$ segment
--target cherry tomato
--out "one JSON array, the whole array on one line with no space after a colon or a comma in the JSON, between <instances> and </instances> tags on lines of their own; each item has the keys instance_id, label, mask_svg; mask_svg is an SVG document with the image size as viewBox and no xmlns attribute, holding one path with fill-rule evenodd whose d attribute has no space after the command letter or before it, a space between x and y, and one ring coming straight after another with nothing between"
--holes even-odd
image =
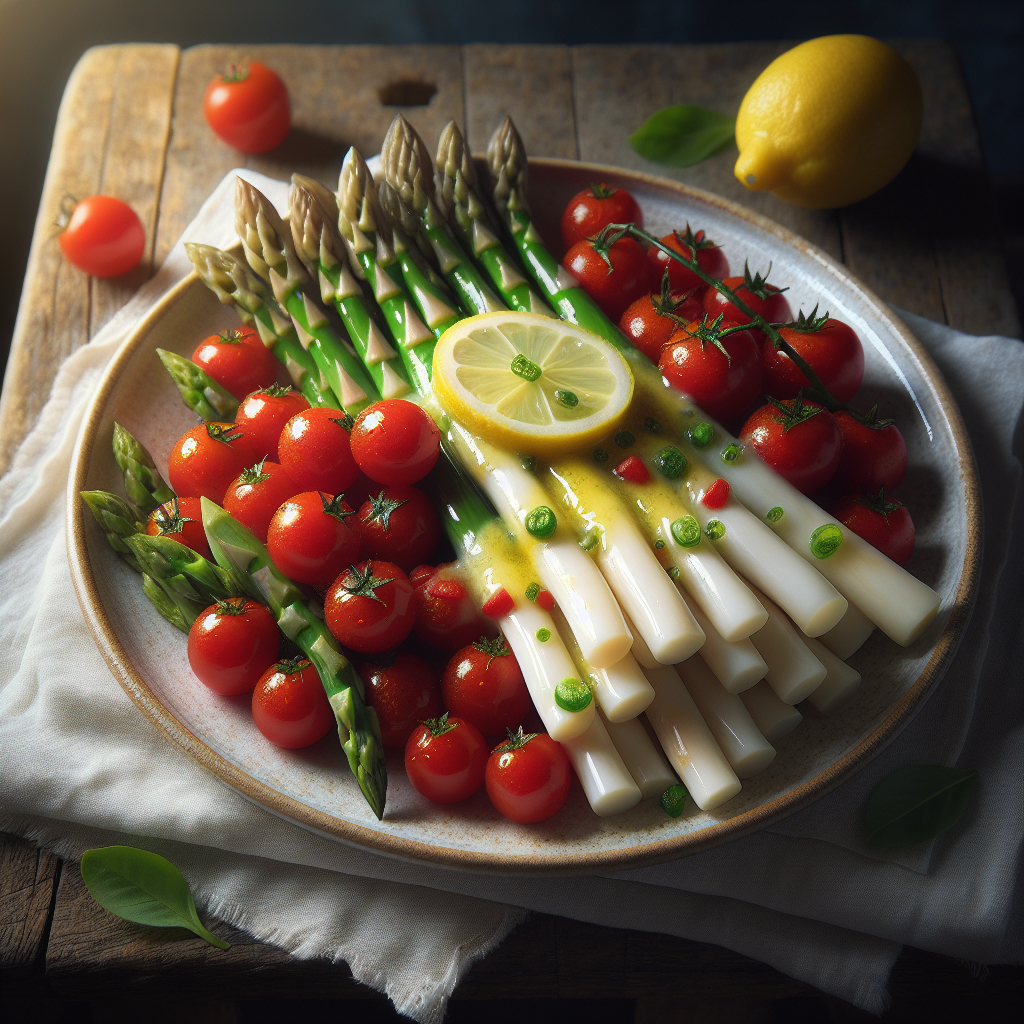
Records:
<instances>
[{"instance_id":1,"label":"cherry tomato","mask_svg":"<svg viewBox=\"0 0 1024 1024\"><path fill-rule=\"evenodd\" d=\"M517 660L501 636L494 640L481 639L462 648L449 660L442 677L442 689L445 706L455 714L469 721L486 736L499 736L522 725L533 705Z\"/></svg>"},{"instance_id":2,"label":"cherry tomato","mask_svg":"<svg viewBox=\"0 0 1024 1024\"><path fill-rule=\"evenodd\" d=\"M210 558L211 554L202 520L200 499L192 497L177 497L155 508L147 518L146 533L150 536L167 536L189 547L206 558Z\"/></svg>"},{"instance_id":3,"label":"cherry tomato","mask_svg":"<svg viewBox=\"0 0 1024 1024\"><path fill-rule=\"evenodd\" d=\"M915 528L908 510L897 500L886 495L883 488L875 496L849 495L835 503L831 510L833 515L846 526L899 565L905 566L913 551L915 543Z\"/></svg>"},{"instance_id":4,"label":"cherry tomato","mask_svg":"<svg viewBox=\"0 0 1024 1024\"><path fill-rule=\"evenodd\" d=\"M273 515L268 530L266 545L275 564L285 575L298 582L327 588L346 567L359 561L361 556L361 540L358 532L350 527L349 518L355 514L340 498L322 492L313 491L295 494L283 502Z\"/></svg>"},{"instance_id":5,"label":"cherry tomato","mask_svg":"<svg viewBox=\"0 0 1024 1024\"><path fill-rule=\"evenodd\" d=\"M222 503L224 509L256 535L263 543L267 542L270 523L280 506L299 492L298 487L284 468L278 464L264 460L243 470L240 475L227 486Z\"/></svg>"},{"instance_id":6,"label":"cherry tomato","mask_svg":"<svg viewBox=\"0 0 1024 1024\"><path fill-rule=\"evenodd\" d=\"M359 664L358 671L366 686L367 700L376 712L380 725L382 745L390 749L402 749L419 722L439 716L442 710L440 690L436 673L423 659L404 651L399 651L383 664L364 662Z\"/></svg>"},{"instance_id":7,"label":"cherry tomato","mask_svg":"<svg viewBox=\"0 0 1024 1024\"><path fill-rule=\"evenodd\" d=\"M864 375L864 352L858 336L847 324L835 319L816 321L812 316L808 326L821 323L817 330L804 330L785 327L779 329L779 333L809 365L834 398L841 402L849 402L858 390ZM785 351L775 348L771 340L764 336L761 342L761 355L764 372L764 390L775 398L794 398L801 387L808 387L810 382Z\"/></svg>"},{"instance_id":8,"label":"cherry tomato","mask_svg":"<svg viewBox=\"0 0 1024 1024\"><path fill-rule=\"evenodd\" d=\"M250 461L251 453L241 431L236 430L233 424L210 421L192 428L176 441L169 457L168 475L171 486L179 496L205 497L220 504L229 485L243 470Z\"/></svg>"},{"instance_id":9,"label":"cherry tomato","mask_svg":"<svg viewBox=\"0 0 1024 1024\"><path fill-rule=\"evenodd\" d=\"M416 613L415 635L422 642L446 652L454 652L482 635L491 635L494 631L493 622L482 615L468 591L455 566L451 564L438 566L436 570L428 566L416 567L409 576L413 584Z\"/></svg>"},{"instance_id":10,"label":"cherry tomato","mask_svg":"<svg viewBox=\"0 0 1024 1024\"><path fill-rule=\"evenodd\" d=\"M792 320L792 314L788 301L782 291L774 285L768 283L757 273L751 278L748 271L744 277L728 277L722 283L732 290L752 309L770 323L788 322ZM749 323L751 318L717 290L709 288L703 298L704 308L712 319L724 314L724 319L740 324ZM759 330L754 329L756 338L759 342L763 336Z\"/></svg>"},{"instance_id":11,"label":"cherry tomato","mask_svg":"<svg viewBox=\"0 0 1024 1024\"><path fill-rule=\"evenodd\" d=\"M360 535L367 558L387 559L408 571L432 555L441 537L441 527L432 505L424 492L413 486L393 486L383 488L360 507L354 524Z\"/></svg>"},{"instance_id":12,"label":"cherry tomato","mask_svg":"<svg viewBox=\"0 0 1024 1024\"><path fill-rule=\"evenodd\" d=\"M290 130L290 109L287 89L282 81L272 70L256 61L245 65L233 65L227 74L217 75L207 88L204 98L204 114L212 130L225 142L244 153L263 153L275 148L284 140Z\"/></svg>"},{"instance_id":13,"label":"cherry tomato","mask_svg":"<svg viewBox=\"0 0 1024 1024\"><path fill-rule=\"evenodd\" d=\"M70 199L66 202L74 208L64 210L58 223L64 227L58 239L64 255L71 263L91 276L99 278L111 278L126 274L139 264L145 248L145 231L139 218L132 208L121 200L110 196L96 195L77 202Z\"/></svg>"},{"instance_id":14,"label":"cherry tomato","mask_svg":"<svg viewBox=\"0 0 1024 1024\"><path fill-rule=\"evenodd\" d=\"M413 484L420 480L432 469L438 458L440 439L440 431L432 419L416 404L400 399L391 399L375 403L359 414L351 431L351 452L360 469L372 480L388 485Z\"/></svg>"},{"instance_id":15,"label":"cherry tomato","mask_svg":"<svg viewBox=\"0 0 1024 1024\"><path fill-rule=\"evenodd\" d=\"M674 332L662 353L658 368L673 386L686 393L711 416L721 420L729 420L739 415L757 398L761 389L762 373L756 343L750 331L743 330L719 339L728 359L710 339L717 337L719 331L736 325L725 321L716 328L702 320L694 320L684 328Z\"/></svg>"},{"instance_id":16,"label":"cherry tomato","mask_svg":"<svg viewBox=\"0 0 1024 1024\"><path fill-rule=\"evenodd\" d=\"M272 744L285 749L298 749L315 743L335 727L335 717L317 671L307 659L296 660L273 663L260 677L252 696L252 715L257 728Z\"/></svg>"},{"instance_id":17,"label":"cherry tomato","mask_svg":"<svg viewBox=\"0 0 1024 1024\"><path fill-rule=\"evenodd\" d=\"M643 215L637 202L627 190L604 183L590 185L575 195L566 206L561 219L561 234L566 249L570 249L581 240L595 236L608 224L634 223L639 227L643 227Z\"/></svg>"},{"instance_id":18,"label":"cherry tomato","mask_svg":"<svg viewBox=\"0 0 1024 1024\"><path fill-rule=\"evenodd\" d=\"M342 644L362 653L375 654L394 648L412 632L416 610L412 598L413 588L404 572L396 565L385 561L369 560L353 566L339 575L328 591L325 601L325 619L330 631Z\"/></svg>"},{"instance_id":19,"label":"cherry tomato","mask_svg":"<svg viewBox=\"0 0 1024 1024\"><path fill-rule=\"evenodd\" d=\"M353 422L343 412L327 408L311 407L292 416L281 431L277 448L280 462L303 489L313 491L318 490L340 495L349 488L359 475L359 470L351 454L349 432Z\"/></svg>"},{"instance_id":20,"label":"cherry tomato","mask_svg":"<svg viewBox=\"0 0 1024 1024\"><path fill-rule=\"evenodd\" d=\"M710 276L723 281L729 274L729 265L722 249L706 237L702 230L692 233L688 225L685 233L674 232L661 238L661 243L688 259L693 259L693 248L697 249L697 265ZM709 286L692 271L657 247L652 245L646 252L658 278L668 269L671 289L677 293L698 289L702 295Z\"/></svg>"},{"instance_id":21,"label":"cherry tomato","mask_svg":"<svg viewBox=\"0 0 1024 1024\"><path fill-rule=\"evenodd\" d=\"M664 348L671 336L680 326L680 321L687 323L701 319L703 311L700 301L694 296L687 297L682 294L670 294L667 298L663 295L650 294L642 296L630 305L619 320L619 327L630 341L653 362L657 364Z\"/></svg>"},{"instance_id":22,"label":"cherry tomato","mask_svg":"<svg viewBox=\"0 0 1024 1024\"><path fill-rule=\"evenodd\" d=\"M426 720L412 731L405 748L405 768L410 781L416 790L432 802L446 804L463 800L475 793L483 785L488 753L486 744L478 729L468 722L446 713L439 718Z\"/></svg>"},{"instance_id":23,"label":"cherry tomato","mask_svg":"<svg viewBox=\"0 0 1024 1024\"><path fill-rule=\"evenodd\" d=\"M231 598L208 607L197 617L190 630L188 638L188 659L193 672L209 688L222 695L234 695L251 692L267 668L278 658L280 634L273 616L265 606L245 598Z\"/></svg>"},{"instance_id":24,"label":"cherry tomato","mask_svg":"<svg viewBox=\"0 0 1024 1024\"><path fill-rule=\"evenodd\" d=\"M273 356L263 343L257 331L248 326L236 329L226 330L203 340L192 355L192 361L236 398L240 401L256 390L271 386L276 381L276 364Z\"/></svg>"},{"instance_id":25,"label":"cherry tomato","mask_svg":"<svg viewBox=\"0 0 1024 1024\"><path fill-rule=\"evenodd\" d=\"M492 750L487 762L485 777L487 791L493 805L502 815L523 824L538 822L554 815L564 804L571 787L573 774L570 762L562 747L546 734L524 734L521 727L516 734Z\"/></svg>"},{"instance_id":26,"label":"cherry tomato","mask_svg":"<svg viewBox=\"0 0 1024 1024\"><path fill-rule=\"evenodd\" d=\"M309 402L297 391L274 383L249 395L240 404L235 420L236 427L244 432L257 459L265 457L278 462L278 443L284 427L293 416L309 409Z\"/></svg>"},{"instance_id":27,"label":"cherry tomato","mask_svg":"<svg viewBox=\"0 0 1024 1024\"><path fill-rule=\"evenodd\" d=\"M875 494L882 488L891 491L896 489L904 479L908 463L907 447L901 433L891 420L877 420L873 414L869 414L867 424L862 423L844 410L834 416L842 439L842 453L834 481L846 492Z\"/></svg>"},{"instance_id":28,"label":"cherry tomato","mask_svg":"<svg viewBox=\"0 0 1024 1024\"><path fill-rule=\"evenodd\" d=\"M841 445L839 430L832 415L819 404L806 400L796 399L789 402L768 403L753 412L744 425L740 437L743 443L751 446L766 463L804 494L809 494L825 486L831 479L839 464Z\"/></svg>"},{"instance_id":29,"label":"cherry tomato","mask_svg":"<svg viewBox=\"0 0 1024 1024\"><path fill-rule=\"evenodd\" d=\"M632 238L624 237L615 242L607 251L610 267L591 240L585 239L573 245L563 258L563 265L578 281L595 302L613 322L617 322L632 302L651 290L651 268L641 245Z\"/></svg>"}]
</instances>

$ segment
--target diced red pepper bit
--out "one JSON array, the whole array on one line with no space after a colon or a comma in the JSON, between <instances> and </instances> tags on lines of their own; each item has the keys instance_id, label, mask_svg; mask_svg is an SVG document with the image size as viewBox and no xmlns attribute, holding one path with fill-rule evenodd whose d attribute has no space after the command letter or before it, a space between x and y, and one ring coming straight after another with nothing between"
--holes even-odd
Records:
<instances>
[{"instance_id":1,"label":"diced red pepper bit","mask_svg":"<svg viewBox=\"0 0 1024 1024\"><path fill-rule=\"evenodd\" d=\"M483 606L482 611L487 617L498 618L507 615L515 608L515 602L505 588L501 588L488 599Z\"/></svg>"},{"instance_id":2,"label":"diced red pepper bit","mask_svg":"<svg viewBox=\"0 0 1024 1024\"><path fill-rule=\"evenodd\" d=\"M650 473L640 457L634 454L629 456L617 465L613 471L616 476L625 481L637 484L642 484L650 481Z\"/></svg>"},{"instance_id":3,"label":"diced red pepper bit","mask_svg":"<svg viewBox=\"0 0 1024 1024\"><path fill-rule=\"evenodd\" d=\"M547 590L542 588L538 593L536 600L536 604L542 608L546 612L551 613L555 606L555 601L552 594Z\"/></svg>"},{"instance_id":4,"label":"diced red pepper bit","mask_svg":"<svg viewBox=\"0 0 1024 1024\"><path fill-rule=\"evenodd\" d=\"M441 598L456 601L461 600L467 597L467 592L463 585L457 581L452 579L439 579L432 583L427 588L427 593L436 598Z\"/></svg>"},{"instance_id":5,"label":"diced red pepper bit","mask_svg":"<svg viewBox=\"0 0 1024 1024\"><path fill-rule=\"evenodd\" d=\"M723 508L729 500L730 492L730 485L723 478L718 478L706 489L701 500L703 505L710 509L717 510Z\"/></svg>"}]
</instances>

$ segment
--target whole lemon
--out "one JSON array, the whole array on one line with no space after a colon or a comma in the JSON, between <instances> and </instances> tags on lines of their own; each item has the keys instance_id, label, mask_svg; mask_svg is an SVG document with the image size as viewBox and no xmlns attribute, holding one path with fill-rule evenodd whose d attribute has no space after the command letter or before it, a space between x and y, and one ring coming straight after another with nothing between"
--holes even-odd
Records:
<instances>
[{"instance_id":1,"label":"whole lemon","mask_svg":"<svg viewBox=\"0 0 1024 1024\"><path fill-rule=\"evenodd\" d=\"M889 46L873 38L857 35L834 35L810 40L782 54L761 73L744 97L737 117L735 133L739 156L733 173L749 190L768 191L789 202L812 209L846 206L872 194L893 179L909 158L918 138L922 116L922 95L916 74L907 62Z\"/></svg>"}]
</instances>

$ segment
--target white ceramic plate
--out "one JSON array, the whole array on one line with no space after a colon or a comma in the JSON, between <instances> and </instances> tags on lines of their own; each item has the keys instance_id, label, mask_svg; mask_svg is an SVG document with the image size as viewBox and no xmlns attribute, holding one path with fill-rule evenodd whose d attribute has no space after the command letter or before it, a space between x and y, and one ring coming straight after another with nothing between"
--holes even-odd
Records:
<instances>
[{"instance_id":1,"label":"white ceramic plate","mask_svg":"<svg viewBox=\"0 0 1024 1024\"><path fill-rule=\"evenodd\" d=\"M660 235L689 222L723 246L733 268L773 266L772 281L788 286L792 309L817 305L856 328L866 349L867 371L857 403L881 402L887 414L896 417L910 451L910 469L898 496L910 507L917 529L917 547L908 569L942 594L938 619L914 646L903 650L877 632L851 660L865 681L852 703L828 720L808 709L801 727L778 744L778 759L722 808L671 819L650 799L626 814L603 819L592 814L578 785L563 810L550 821L524 828L498 816L482 791L454 809L431 805L411 789L398 756L390 757L386 818L378 823L367 807L332 734L306 751L283 751L266 742L251 721L248 698L220 698L197 682L189 670L184 637L160 617L144 598L134 573L114 554L80 501L69 501L69 550L76 590L100 650L131 699L179 745L224 781L271 811L319 832L388 855L470 869L550 873L621 869L678 857L764 826L819 797L864 763L907 722L949 663L968 618L980 561L979 503L973 456L958 412L934 364L896 316L827 255L773 223L714 196L657 178L574 162L531 160L531 188L538 224L549 235L570 195L597 179L627 186L643 208L647 228ZM196 419L182 404L153 351L159 346L188 355L202 337L238 323L193 274L172 291L139 326L109 368L88 414L71 470L70 493L99 488L124 493L109 441L115 419L132 432L164 468L171 445Z\"/></svg>"}]
</instances>

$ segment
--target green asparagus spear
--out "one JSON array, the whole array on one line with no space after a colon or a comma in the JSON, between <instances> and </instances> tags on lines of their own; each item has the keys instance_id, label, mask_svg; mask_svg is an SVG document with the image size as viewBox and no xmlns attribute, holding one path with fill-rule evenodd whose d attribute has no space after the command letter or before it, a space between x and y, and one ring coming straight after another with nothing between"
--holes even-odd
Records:
<instances>
[{"instance_id":1,"label":"green asparagus spear","mask_svg":"<svg viewBox=\"0 0 1024 1024\"><path fill-rule=\"evenodd\" d=\"M143 567L143 571L155 579L170 581L180 577L185 579L196 600L203 601L205 607L216 601L239 595L241 591L232 574L225 569L211 562L192 549L168 536L151 536L139 534L124 541Z\"/></svg>"},{"instance_id":2,"label":"green asparagus spear","mask_svg":"<svg viewBox=\"0 0 1024 1024\"><path fill-rule=\"evenodd\" d=\"M108 492L97 490L80 492L80 496L90 510L103 531L112 549L122 556L129 565L140 573L145 570L125 540L139 534L144 528L144 524L138 516L134 508L124 500Z\"/></svg>"},{"instance_id":3,"label":"green asparagus spear","mask_svg":"<svg viewBox=\"0 0 1024 1024\"><path fill-rule=\"evenodd\" d=\"M113 455L124 476L125 488L129 499L146 515L159 505L175 497L175 493L165 483L148 451L123 427L115 423L113 429Z\"/></svg>"},{"instance_id":4,"label":"green asparagus spear","mask_svg":"<svg viewBox=\"0 0 1024 1024\"><path fill-rule=\"evenodd\" d=\"M239 401L206 373L202 368L179 354L157 347L156 353L175 384L185 404L204 420L233 422L237 412Z\"/></svg>"},{"instance_id":5,"label":"green asparagus spear","mask_svg":"<svg viewBox=\"0 0 1024 1024\"><path fill-rule=\"evenodd\" d=\"M181 631L188 634L195 620L196 614L186 614L164 589L160 582L143 573L142 578L142 587L145 595L164 618Z\"/></svg>"}]
</instances>

